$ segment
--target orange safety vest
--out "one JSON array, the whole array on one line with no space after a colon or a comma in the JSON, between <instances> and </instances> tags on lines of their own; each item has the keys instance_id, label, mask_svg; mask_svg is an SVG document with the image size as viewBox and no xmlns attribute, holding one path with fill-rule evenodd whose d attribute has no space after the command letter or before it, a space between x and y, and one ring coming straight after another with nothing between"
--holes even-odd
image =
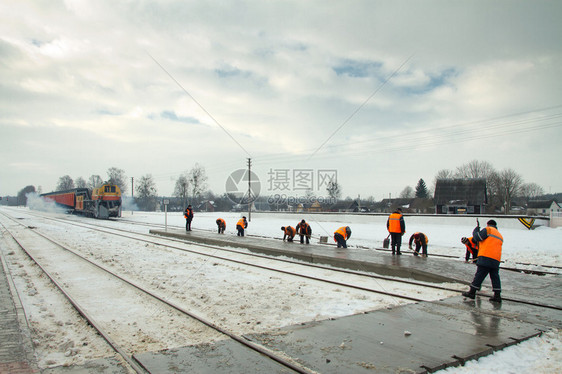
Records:
<instances>
[{"instance_id":1,"label":"orange safety vest","mask_svg":"<svg viewBox=\"0 0 562 374\"><path fill-rule=\"evenodd\" d=\"M402 233L401 225L400 223L400 219L403 215L399 213L393 213L389 216L388 223L388 231L391 233Z\"/></svg>"},{"instance_id":2,"label":"orange safety vest","mask_svg":"<svg viewBox=\"0 0 562 374\"><path fill-rule=\"evenodd\" d=\"M242 228L246 228L246 222L243 218L241 219L237 222L237 226L241 226Z\"/></svg>"},{"instance_id":3,"label":"orange safety vest","mask_svg":"<svg viewBox=\"0 0 562 374\"><path fill-rule=\"evenodd\" d=\"M465 245L468 251L473 254L474 253L473 250L474 249L478 250L479 244L474 242L472 237L468 238L470 245L470 246L466 244ZM472 249L471 247L472 245Z\"/></svg>"},{"instance_id":4,"label":"orange safety vest","mask_svg":"<svg viewBox=\"0 0 562 374\"><path fill-rule=\"evenodd\" d=\"M193 217L193 210L188 208L186 208L186 210L184 212L184 218L187 219L191 217Z\"/></svg>"},{"instance_id":5,"label":"orange safety vest","mask_svg":"<svg viewBox=\"0 0 562 374\"><path fill-rule=\"evenodd\" d=\"M346 229L346 227L341 227L335 231L334 234L339 234L346 240L348 239Z\"/></svg>"},{"instance_id":6,"label":"orange safety vest","mask_svg":"<svg viewBox=\"0 0 562 374\"><path fill-rule=\"evenodd\" d=\"M293 227L289 226L285 227L285 234L289 236L295 236L296 231Z\"/></svg>"},{"instance_id":7,"label":"orange safety vest","mask_svg":"<svg viewBox=\"0 0 562 374\"><path fill-rule=\"evenodd\" d=\"M310 231L311 231L310 226L308 223L300 223L298 224L297 225L297 231L301 232L300 233L300 235L309 235Z\"/></svg>"},{"instance_id":8,"label":"orange safety vest","mask_svg":"<svg viewBox=\"0 0 562 374\"><path fill-rule=\"evenodd\" d=\"M217 219L216 223L222 227L225 227L226 225L225 220L221 218Z\"/></svg>"},{"instance_id":9,"label":"orange safety vest","mask_svg":"<svg viewBox=\"0 0 562 374\"><path fill-rule=\"evenodd\" d=\"M424 244L424 240L425 240L425 244L428 244L428 239L426 235L420 232L417 232L413 234L414 236L414 242L417 243ZM417 234L418 236L417 240L415 236Z\"/></svg>"},{"instance_id":10,"label":"orange safety vest","mask_svg":"<svg viewBox=\"0 0 562 374\"><path fill-rule=\"evenodd\" d=\"M487 238L480 242L479 253L478 252L479 257L486 257L501 261L501 256L503 241L503 237L496 228L488 226L486 228L487 234Z\"/></svg>"}]
</instances>

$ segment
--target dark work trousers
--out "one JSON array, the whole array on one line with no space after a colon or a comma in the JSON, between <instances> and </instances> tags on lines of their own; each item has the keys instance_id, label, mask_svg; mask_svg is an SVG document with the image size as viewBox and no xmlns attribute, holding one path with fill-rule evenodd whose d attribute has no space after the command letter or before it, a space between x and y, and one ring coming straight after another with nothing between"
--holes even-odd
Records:
<instances>
[{"instance_id":1,"label":"dark work trousers","mask_svg":"<svg viewBox=\"0 0 562 374\"><path fill-rule=\"evenodd\" d=\"M244 236L244 230L243 226L239 225L236 226L238 231L237 234L237 236Z\"/></svg>"},{"instance_id":2,"label":"dark work trousers","mask_svg":"<svg viewBox=\"0 0 562 374\"><path fill-rule=\"evenodd\" d=\"M342 248L347 248L346 241L342 235L338 233L337 233L335 234L334 235L334 239L335 239L337 243L337 247L339 248L344 247Z\"/></svg>"},{"instance_id":3,"label":"dark work trousers","mask_svg":"<svg viewBox=\"0 0 562 374\"><path fill-rule=\"evenodd\" d=\"M309 236L307 235L300 235L300 243L302 244L304 243L304 239L306 236L306 244L309 244Z\"/></svg>"},{"instance_id":4,"label":"dark work trousers","mask_svg":"<svg viewBox=\"0 0 562 374\"><path fill-rule=\"evenodd\" d=\"M415 251L414 255L417 256L419 252L425 256L427 256L427 244L422 244L416 243ZM422 252L420 252L420 249L422 249Z\"/></svg>"},{"instance_id":5,"label":"dark work trousers","mask_svg":"<svg viewBox=\"0 0 562 374\"><path fill-rule=\"evenodd\" d=\"M186 229L187 231L191 231L191 223L192 219L190 218L188 219L186 219Z\"/></svg>"},{"instance_id":6,"label":"dark work trousers","mask_svg":"<svg viewBox=\"0 0 562 374\"><path fill-rule=\"evenodd\" d=\"M221 234L221 233L224 234L225 229L224 227L219 225L218 228L218 233Z\"/></svg>"},{"instance_id":7,"label":"dark work trousers","mask_svg":"<svg viewBox=\"0 0 562 374\"><path fill-rule=\"evenodd\" d=\"M478 250L476 249L472 249L472 259L475 261L478 255ZM465 256L465 261L469 261L470 255L471 257L471 253L467 248Z\"/></svg>"},{"instance_id":8,"label":"dark work trousers","mask_svg":"<svg viewBox=\"0 0 562 374\"><path fill-rule=\"evenodd\" d=\"M480 290L483 282L487 275L489 274L491 280L493 291L497 292L501 291L501 284L499 274L499 268L483 266L478 264L476 273L470 287L476 290Z\"/></svg>"},{"instance_id":9,"label":"dark work trousers","mask_svg":"<svg viewBox=\"0 0 562 374\"><path fill-rule=\"evenodd\" d=\"M396 249L399 252L397 253L401 253L400 251L402 240L402 233L390 233L391 237L391 241L392 253L394 254Z\"/></svg>"}]
</instances>

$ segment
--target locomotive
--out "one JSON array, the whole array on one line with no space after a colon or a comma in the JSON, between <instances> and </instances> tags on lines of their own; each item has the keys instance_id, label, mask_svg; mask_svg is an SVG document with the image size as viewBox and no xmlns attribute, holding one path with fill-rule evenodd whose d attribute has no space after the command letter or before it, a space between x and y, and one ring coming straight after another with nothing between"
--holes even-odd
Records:
<instances>
[{"instance_id":1,"label":"locomotive","mask_svg":"<svg viewBox=\"0 0 562 374\"><path fill-rule=\"evenodd\" d=\"M82 214L89 217L100 218L121 217L121 209L122 203L120 187L112 184L106 183L101 186L92 190L85 188L77 188L61 191L46 193L40 195L43 199L54 202L57 206L61 207L71 213Z\"/></svg>"}]
</instances>

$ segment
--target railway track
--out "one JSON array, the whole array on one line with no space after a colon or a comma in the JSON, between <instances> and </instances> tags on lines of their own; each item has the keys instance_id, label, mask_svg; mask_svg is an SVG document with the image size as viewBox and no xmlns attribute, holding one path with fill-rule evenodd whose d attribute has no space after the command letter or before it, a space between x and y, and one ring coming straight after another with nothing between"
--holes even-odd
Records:
<instances>
[{"instance_id":1,"label":"railway track","mask_svg":"<svg viewBox=\"0 0 562 374\"><path fill-rule=\"evenodd\" d=\"M526 268L520 268L509 266L501 266L500 268L503 270L541 276L546 275L558 275L561 273L543 270ZM156 223L154 224L149 224L123 219L118 220L122 222L126 222L132 225L153 228L158 227L164 229L165 225ZM433 253L429 256L431 257L460 260L458 261L464 261L464 255L460 256ZM546 265L527 263L516 263L525 266L546 268L562 270L561 266ZM374 250L380 252L391 253L390 249L377 247L355 246L356 248L368 250ZM275 238L253 234L249 234L246 236L268 239L282 240L279 238ZM415 252L406 248L401 250L403 253L412 254ZM167 225L168 228L178 229L182 229L184 227ZM330 246L334 246L332 243L319 243L321 244ZM197 229L198 230L209 232L214 232L213 230ZM319 241L320 237L312 235L313 238ZM350 246L351 249L354 246Z\"/></svg>"},{"instance_id":2,"label":"railway track","mask_svg":"<svg viewBox=\"0 0 562 374\"><path fill-rule=\"evenodd\" d=\"M180 240L164 239L141 233L131 233L128 229L109 227L105 224L78 222L49 217L35 216L43 220L52 221L56 224L73 225L76 230L93 231L98 235L105 235L109 241L128 240L140 243L151 251L163 249L210 258L207 263L223 261L235 264L230 266L248 266L265 271L269 271L317 282L330 282L332 286L351 288L359 291L375 293L395 300L400 299L415 302L442 303L406 294L385 291L386 285L378 289L355 283L332 280L343 275L352 275L375 283L384 282L402 283L411 286L429 288L457 293L462 291L458 288L426 284L422 282L411 281L386 277L355 271L329 268L321 265L311 264L247 253L214 245L188 244ZM158 302L163 304L188 318L192 318L207 327L260 354L294 372L309 373L311 370L299 364L297 360L293 359L282 352L275 352L248 339L246 335L225 327L219 322L203 316L182 304L169 299L165 293L148 289L145 285L139 284L138 279L128 279L130 275L101 265L96 261L84 257L84 261L92 262L103 271L116 277ZM75 243L65 244L39 231L48 231L48 225L36 224L28 225L25 219L9 218L16 222L26 231L31 231L65 252L73 251ZM135 352L111 339L114 334L106 333L109 343L136 372L149 372L135 357ZM322 277L313 276L293 269L287 270L289 266L297 266L301 268L313 268L317 270L330 271L330 275ZM547 308L561 310L562 308L519 300L504 298L504 300ZM89 311L85 310L80 312L93 327L97 318L88 319ZM65 278L57 280L64 290L64 285L71 282ZM102 336L105 329L103 325L98 328ZM79 307L82 303L70 301ZM267 261L269 265L263 265L262 260ZM85 243L88 235L84 235ZM53 282L57 282L55 274ZM115 267L110 262L109 267ZM84 251L91 252L91 248ZM75 253L81 257L85 256ZM73 299L71 294L69 300Z\"/></svg>"},{"instance_id":3,"label":"railway track","mask_svg":"<svg viewBox=\"0 0 562 374\"><path fill-rule=\"evenodd\" d=\"M201 251L178 246L172 246L168 242L185 243L183 240L170 238L155 240L154 235L139 233L135 233L136 239L148 243L206 256L221 260L233 262L248 266L254 266L263 269L323 282L328 282L335 285L347 287L388 296L398 299L408 300L413 302L432 301L429 300L393 292L388 292L383 289L376 289L367 287L357 286L352 284L334 281L330 279L315 277L288 271L278 267L265 266L245 261L238 260ZM217 251L237 254L245 256L249 258L261 258L270 261L293 264L304 267L327 270L339 274L349 274L379 281L397 283L412 286L445 291L460 293L467 287L463 285L458 288L437 285L368 273L344 269L339 269L316 264L305 263L288 259L273 258L269 256L250 253L213 245L198 243L196 247L208 248ZM92 223L79 223L66 220L59 220L60 222L90 229L105 233L135 239L128 230L113 228ZM558 310L562 310L559 306L506 297L504 296L504 300L522 304L530 305ZM527 274L537 274L521 269L516 269L506 268L506 270L510 270ZM492 295L485 292L479 292L480 295L487 297Z\"/></svg>"},{"instance_id":4,"label":"railway track","mask_svg":"<svg viewBox=\"0 0 562 374\"><path fill-rule=\"evenodd\" d=\"M98 263L87 258L65 244L58 241L39 231L38 225L34 226L27 225L20 219L9 218L27 232L31 232L65 253L73 256L95 267L101 271L114 277L171 308L192 318L242 344L296 372L307 373L311 371L287 359L249 341L241 334L235 334L213 322L207 320L153 292L133 281ZM5 231L9 234L23 251L35 262L60 290L79 313L93 326L108 343L131 367L135 372L145 372L146 370L139 366L139 362L135 362L134 353L129 349L123 348L121 344L112 339L112 334L107 331L107 327L97 322L94 313L88 312L87 308L83 307L84 302L77 301L64 285L74 283L69 279L59 279L51 273L62 274L63 270L49 270L47 266L41 265L46 259L42 256L38 256L24 243L16 238L17 234L5 227ZM396 293L391 293L381 290L306 275L298 273L226 258L221 256L210 256L217 260L222 260L234 262L240 265L257 267L263 270L274 271L307 279L320 282L328 282L332 285L370 292L405 300L409 302L417 302L424 301L424 299ZM95 230L99 233L109 234L168 248L185 251L185 249L145 238L139 238L139 236L146 237L148 235L116 233L115 229L101 228L92 228L92 224L75 223L57 219L48 218L48 220L76 226L81 226L89 230ZM71 260L60 260L60 254L49 253L48 258L57 258L63 263L67 263ZM209 255L197 251L197 255ZM43 253L46 245L41 245ZM101 274L94 278L102 278ZM83 268L79 264L76 268Z\"/></svg>"},{"instance_id":5,"label":"railway track","mask_svg":"<svg viewBox=\"0 0 562 374\"><path fill-rule=\"evenodd\" d=\"M443 286L422 282L345 269L335 268L321 265L262 255L255 253L250 253L230 248L214 245L198 243L195 245L187 244L183 240L171 238L157 238L153 235L138 233L132 233L124 229L112 228L102 225L80 222L80 223L57 219L51 219L58 222L124 238L141 241L145 243L204 256L217 260L222 260L241 265L254 267L265 270L331 284L374 293L415 302L431 301L431 300L398 293L387 292L384 285L379 289L352 284L333 280L335 274L355 276L369 280L382 281L443 291L459 293L466 287L460 284L457 288ZM303 269L319 269L331 272L329 276L321 277L309 275L301 272L288 270L286 264L291 264ZM228 253L241 256L246 259L238 259L217 254L217 253ZM276 266L265 265L249 260L258 259L276 264ZM210 253L199 248L215 250L215 252ZM179 243L182 245L174 245L170 243Z\"/></svg>"},{"instance_id":6,"label":"railway track","mask_svg":"<svg viewBox=\"0 0 562 374\"><path fill-rule=\"evenodd\" d=\"M64 271L48 263L47 257L57 258L56 262L65 262L67 267L71 257L85 263L96 269L99 275L87 276L84 266L76 265L80 269L80 276L91 280L96 278L95 288L100 288L101 279L107 275L151 298L156 302L176 311L172 318L166 321L165 326L171 330L182 331L188 330L173 323L178 314L193 320L215 331L272 360L297 373L311 373L312 371L299 365L291 360L250 341L241 335L233 333L226 328L220 326L170 301L148 289L81 255L72 249L48 236L33 230L36 235L40 237L51 246L59 248L56 254L45 245L41 245L41 254L36 250L30 249L31 244L25 244L14 232L4 225L4 231L10 235L14 241L42 271L64 295L76 310L90 325L94 327L103 338L129 365L131 369L138 373L148 373L147 369L143 367L141 362L136 361L134 354L131 350L123 347L124 344L117 341L111 336L120 334L115 332L111 333L111 327L97 319L95 314L90 311L83 305L88 303L72 294L87 292L88 298L92 298L91 290L70 292L68 285L74 281L68 278L60 278L54 274L59 274ZM146 307L146 299L134 305L123 305L120 309L132 308L137 309L136 305L141 305L152 314L161 307L156 305ZM121 287L116 285L114 287L119 290L120 298L128 298L124 295L128 293ZM127 339L134 340L134 334L128 334ZM117 300L111 300L111 304L114 309ZM143 339L155 339L150 336ZM65 256L61 257L62 252ZM16 221L20 225L25 226Z\"/></svg>"}]
</instances>

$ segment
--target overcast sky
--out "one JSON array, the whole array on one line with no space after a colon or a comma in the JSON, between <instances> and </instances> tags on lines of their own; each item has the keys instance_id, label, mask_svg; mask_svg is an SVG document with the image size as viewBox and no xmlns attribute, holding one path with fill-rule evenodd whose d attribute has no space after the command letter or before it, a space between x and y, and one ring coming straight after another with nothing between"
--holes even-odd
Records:
<instances>
[{"instance_id":1,"label":"overcast sky","mask_svg":"<svg viewBox=\"0 0 562 374\"><path fill-rule=\"evenodd\" d=\"M430 188L437 170L454 168L475 159L489 162L498 170L513 168L526 180L541 185L547 193L562 192L561 151L562 119L562 1L324 1L126 1L100 0L34 1L0 1L0 196L14 195L27 185L41 186L43 192L53 191L61 175L88 178L96 173L106 180L109 167L122 168L129 180L152 174L160 195L171 195L177 177L198 163L206 169L211 191L225 193L225 181L233 171L246 167L249 156L261 183L261 194L302 194L303 175L313 175L310 186L317 195L327 195L319 177L327 171L335 171L344 196L396 197L407 185L414 187L422 177Z\"/></svg>"}]
</instances>

